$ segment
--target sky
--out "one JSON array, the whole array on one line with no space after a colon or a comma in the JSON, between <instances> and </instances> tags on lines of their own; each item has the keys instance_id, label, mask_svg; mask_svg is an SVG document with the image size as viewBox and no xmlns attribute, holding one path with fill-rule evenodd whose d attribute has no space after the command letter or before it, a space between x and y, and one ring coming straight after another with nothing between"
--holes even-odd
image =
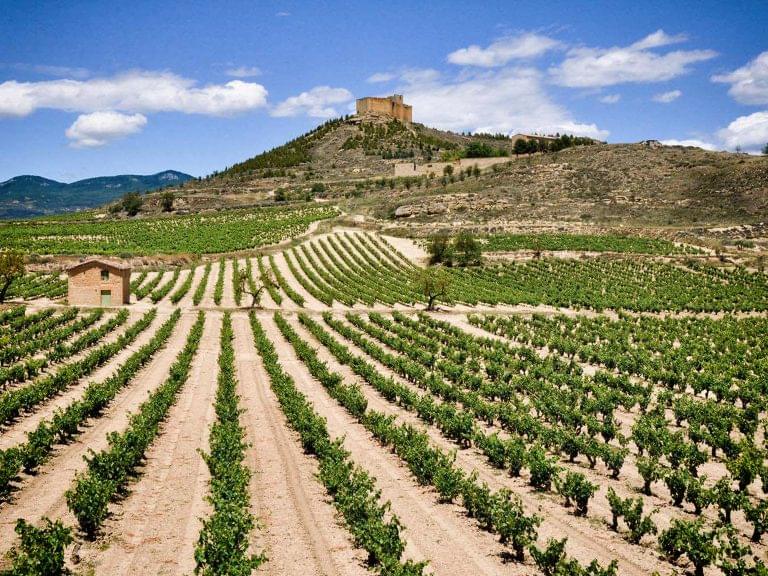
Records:
<instances>
[{"instance_id":1,"label":"sky","mask_svg":"<svg viewBox=\"0 0 768 576\"><path fill-rule=\"evenodd\" d=\"M377 1L125 2L33 2L0 0L0 181L22 174L34 174L67 182L94 176L129 173L148 174L172 168L200 177L281 144L330 118L353 112L355 98L401 93L412 106L414 121L452 131L571 133L613 142L648 140L758 153L768 140L768 2L648 1L446 2Z\"/></svg>"}]
</instances>

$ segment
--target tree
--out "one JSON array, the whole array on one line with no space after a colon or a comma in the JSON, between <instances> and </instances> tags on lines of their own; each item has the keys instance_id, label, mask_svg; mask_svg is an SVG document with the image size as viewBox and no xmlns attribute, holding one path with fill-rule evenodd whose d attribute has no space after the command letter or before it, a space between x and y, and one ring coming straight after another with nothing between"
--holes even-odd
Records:
<instances>
[{"instance_id":1,"label":"tree","mask_svg":"<svg viewBox=\"0 0 768 576\"><path fill-rule=\"evenodd\" d=\"M762 154L764 155L768 155L768 143L767 143L763 146L762 150Z\"/></svg>"},{"instance_id":2,"label":"tree","mask_svg":"<svg viewBox=\"0 0 768 576\"><path fill-rule=\"evenodd\" d=\"M500 151L485 143L479 142L471 142L465 149L465 157L470 158L482 158L499 156L504 155Z\"/></svg>"},{"instance_id":3,"label":"tree","mask_svg":"<svg viewBox=\"0 0 768 576\"><path fill-rule=\"evenodd\" d=\"M618 531L618 519L623 516L626 505L624 500L617 495L612 487L609 487L607 494L607 498L612 514L612 519L610 527L614 531Z\"/></svg>"},{"instance_id":4,"label":"tree","mask_svg":"<svg viewBox=\"0 0 768 576\"><path fill-rule=\"evenodd\" d=\"M260 305L261 298L264 290L269 286L275 286L274 282L271 277L269 271L264 275L259 283L249 283L248 273L244 270L239 271L239 277L240 291L245 294L249 294L252 298L250 307L253 308Z\"/></svg>"},{"instance_id":5,"label":"tree","mask_svg":"<svg viewBox=\"0 0 768 576\"><path fill-rule=\"evenodd\" d=\"M450 285L450 278L445 271L437 268L425 268L418 276L417 280L419 292L428 300L427 311L435 310L435 302L439 299L445 300L448 297Z\"/></svg>"},{"instance_id":6,"label":"tree","mask_svg":"<svg viewBox=\"0 0 768 576\"><path fill-rule=\"evenodd\" d=\"M20 252L9 250L4 250L0 252L0 303L4 302L8 290L12 282L16 279L24 275L25 271L23 256Z\"/></svg>"},{"instance_id":7,"label":"tree","mask_svg":"<svg viewBox=\"0 0 768 576\"><path fill-rule=\"evenodd\" d=\"M451 265L453 256L453 248L451 244L449 236L442 231L431 237L428 247L428 252L430 255L430 264L436 264L443 263L447 265Z\"/></svg>"},{"instance_id":8,"label":"tree","mask_svg":"<svg viewBox=\"0 0 768 576\"><path fill-rule=\"evenodd\" d=\"M516 155L524 154L528 154L528 142L523 138L521 138L517 140L516 139L513 150Z\"/></svg>"},{"instance_id":9,"label":"tree","mask_svg":"<svg viewBox=\"0 0 768 576\"><path fill-rule=\"evenodd\" d=\"M449 176L453 175L454 171L453 165L449 164L444 167L443 172L444 176Z\"/></svg>"},{"instance_id":10,"label":"tree","mask_svg":"<svg viewBox=\"0 0 768 576\"><path fill-rule=\"evenodd\" d=\"M140 210L142 206L143 202L141 195L137 192L130 192L123 195L122 202L123 208L126 212L128 216L135 216Z\"/></svg>"},{"instance_id":11,"label":"tree","mask_svg":"<svg viewBox=\"0 0 768 576\"><path fill-rule=\"evenodd\" d=\"M171 190L167 190L162 193L160 200L161 207L163 212L170 212L173 210L173 206L175 198L174 192Z\"/></svg>"},{"instance_id":12,"label":"tree","mask_svg":"<svg viewBox=\"0 0 768 576\"><path fill-rule=\"evenodd\" d=\"M459 266L479 265L481 261L481 247L479 243L472 234L466 231L461 231L454 241L454 252L457 258Z\"/></svg>"},{"instance_id":13,"label":"tree","mask_svg":"<svg viewBox=\"0 0 768 576\"><path fill-rule=\"evenodd\" d=\"M565 545L568 540L564 538L560 540L554 539L548 539L546 548L542 550L535 545L531 547L531 554L538 568L547 576L554 576L557 572L558 568L565 560Z\"/></svg>"},{"instance_id":14,"label":"tree","mask_svg":"<svg viewBox=\"0 0 768 576\"><path fill-rule=\"evenodd\" d=\"M690 476L687 483L685 499L694 506L696 515L701 514L702 510L710 504L710 499L711 495L708 489L705 488L706 476L702 476L701 478Z\"/></svg>"},{"instance_id":15,"label":"tree","mask_svg":"<svg viewBox=\"0 0 768 576\"><path fill-rule=\"evenodd\" d=\"M586 567L579 564L577 560L567 557L565 550L566 538L560 540L554 539L548 539L546 548L540 549L535 545L531 546L530 551L535 563L545 576L616 576L618 564L615 559L606 567L602 567L595 559Z\"/></svg>"}]
</instances>

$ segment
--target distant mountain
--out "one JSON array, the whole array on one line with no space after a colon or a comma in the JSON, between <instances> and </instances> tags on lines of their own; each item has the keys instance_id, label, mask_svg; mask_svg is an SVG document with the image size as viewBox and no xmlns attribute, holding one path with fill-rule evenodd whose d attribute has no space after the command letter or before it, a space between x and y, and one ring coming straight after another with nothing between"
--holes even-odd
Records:
<instances>
[{"instance_id":1,"label":"distant mountain","mask_svg":"<svg viewBox=\"0 0 768 576\"><path fill-rule=\"evenodd\" d=\"M124 175L90 178L67 184L37 176L25 175L14 177L0 184L0 219L21 218L62 213L91 208L105 204L131 191L149 191L168 186L177 186L193 178L187 174L170 170L151 175Z\"/></svg>"}]
</instances>

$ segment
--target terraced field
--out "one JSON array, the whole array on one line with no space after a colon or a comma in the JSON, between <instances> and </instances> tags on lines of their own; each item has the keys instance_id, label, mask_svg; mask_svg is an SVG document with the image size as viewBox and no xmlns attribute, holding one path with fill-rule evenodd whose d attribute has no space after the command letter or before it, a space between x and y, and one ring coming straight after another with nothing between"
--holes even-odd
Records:
<instances>
[{"instance_id":1,"label":"terraced field","mask_svg":"<svg viewBox=\"0 0 768 576\"><path fill-rule=\"evenodd\" d=\"M704 254L624 254L580 259L530 258L465 269L447 269L450 293L429 313L417 281L421 268L400 240L352 230L336 230L266 252L218 255L186 267L134 271L132 304L124 310L77 309L64 305L58 278L26 279L15 294L22 297L0 311L0 556L0 566L20 573L42 555L82 574L226 574L645 575L654 573L765 574L768 474L764 439L768 366L768 276L758 271L712 261Z\"/></svg>"}]
</instances>

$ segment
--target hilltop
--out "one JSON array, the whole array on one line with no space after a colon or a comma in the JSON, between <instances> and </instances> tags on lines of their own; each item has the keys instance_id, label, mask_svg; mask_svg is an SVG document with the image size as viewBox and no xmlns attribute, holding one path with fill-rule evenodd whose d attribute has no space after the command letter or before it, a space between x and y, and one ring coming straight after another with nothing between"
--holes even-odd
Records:
<instances>
[{"instance_id":1,"label":"hilltop","mask_svg":"<svg viewBox=\"0 0 768 576\"><path fill-rule=\"evenodd\" d=\"M540 228L592 229L617 227L670 230L756 223L768 220L768 158L651 143L577 145L556 152L515 155L514 141L499 136L459 134L380 117L349 117L328 122L286 144L253 157L202 180L188 183L179 192L179 204L193 210L227 206L243 206L281 201L331 201L339 204L347 213L373 219L389 227L406 227L416 233L447 223L477 227L486 230ZM497 164L469 174L463 167L444 177L442 158L453 158L475 145L484 145L500 155ZM395 165L416 165L424 174L411 177L395 177ZM480 164L488 161L466 159L464 165Z\"/></svg>"},{"instance_id":2,"label":"hilltop","mask_svg":"<svg viewBox=\"0 0 768 576\"><path fill-rule=\"evenodd\" d=\"M33 175L21 175L0 183L0 218L23 218L81 210L103 205L128 192L137 191L141 192L180 184L193 179L191 175L171 170L151 175L124 175L88 178L68 184Z\"/></svg>"}]
</instances>

